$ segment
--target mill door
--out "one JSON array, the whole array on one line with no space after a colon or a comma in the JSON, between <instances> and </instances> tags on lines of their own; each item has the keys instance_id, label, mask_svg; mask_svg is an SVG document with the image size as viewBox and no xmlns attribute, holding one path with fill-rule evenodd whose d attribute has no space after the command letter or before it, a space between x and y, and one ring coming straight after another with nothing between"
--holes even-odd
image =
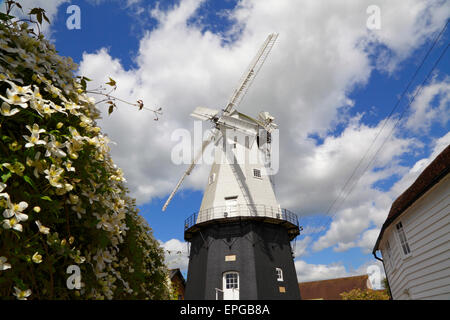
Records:
<instances>
[{"instance_id":1,"label":"mill door","mask_svg":"<svg viewBox=\"0 0 450 320\"><path fill-rule=\"evenodd\" d=\"M227 217L232 217L237 215L237 197L232 197L234 198L226 198L225 201L225 205L226 207L225 212L227 213Z\"/></svg>"},{"instance_id":2,"label":"mill door","mask_svg":"<svg viewBox=\"0 0 450 320\"><path fill-rule=\"evenodd\" d=\"M223 299L226 300L239 300L239 273L237 272L225 272L223 276Z\"/></svg>"}]
</instances>

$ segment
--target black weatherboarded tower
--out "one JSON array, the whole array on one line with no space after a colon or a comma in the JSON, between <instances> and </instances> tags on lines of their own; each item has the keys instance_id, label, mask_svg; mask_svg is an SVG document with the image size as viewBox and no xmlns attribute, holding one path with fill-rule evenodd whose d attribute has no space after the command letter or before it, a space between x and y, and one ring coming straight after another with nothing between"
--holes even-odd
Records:
<instances>
[{"instance_id":1,"label":"black weatherboarded tower","mask_svg":"<svg viewBox=\"0 0 450 320\"><path fill-rule=\"evenodd\" d=\"M244 300L267 299L271 300L282 299L300 299L299 288L291 248L290 241L299 234L297 217L286 209L275 213L273 217L266 216L258 217L237 217L209 220L203 223L191 224L197 220L197 213L186 220L185 231L185 239L191 243L188 273L185 295L185 299L205 299L209 300L220 299L237 299Z\"/></svg>"}]
</instances>

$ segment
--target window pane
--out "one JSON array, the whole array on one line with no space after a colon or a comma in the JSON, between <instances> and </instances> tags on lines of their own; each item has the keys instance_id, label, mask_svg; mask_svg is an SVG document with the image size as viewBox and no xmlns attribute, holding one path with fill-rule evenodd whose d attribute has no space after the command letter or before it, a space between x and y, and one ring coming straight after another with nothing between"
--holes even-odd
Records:
<instances>
[{"instance_id":1,"label":"window pane","mask_svg":"<svg viewBox=\"0 0 450 320\"><path fill-rule=\"evenodd\" d=\"M409 254L411 252L407 240L406 235L402 226L402 224L400 221L396 226L398 236L399 236L401 246L405 255Z\"/></svg>"},{"instance_id":2,"label":"window pane","mask_svg":"<svg viewBox=\"0 0 450 320\"><path fill-rule=\"evenodd\" d=\"M236 288L237 290L238 286L238 274L236 273L229 273L225 275L226 284L226 288L229 289Z\"/></svg>"}]
</instances>

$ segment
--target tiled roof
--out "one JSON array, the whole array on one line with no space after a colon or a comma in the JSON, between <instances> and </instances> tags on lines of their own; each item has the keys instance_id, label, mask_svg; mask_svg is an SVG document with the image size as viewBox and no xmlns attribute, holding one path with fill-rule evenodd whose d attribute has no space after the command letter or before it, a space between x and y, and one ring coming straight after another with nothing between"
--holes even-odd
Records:
<instances>
[{"instance_id":1,"label":"tiled roof","mask_svg":"<svg viewBox=\"0 0 450 320\"><path fill-rule=\"evenodd\" d=\"M169 269L170 274L169 276L171 280L176 276L178 275L178 276L184 285L185 281L185 280L179 268L175 268L177 269Z\"/></svg>"},{"instance_id":2,"label":"tiled roof","mask_svg":"<svg viewBox=\"0 0 450 320\"><path fill-rule=\"evenodd\" d=\"M341 300L340 293L351 291L353 289L363 289L361 290L369 289L368 284L368 275L362 275L360 276L356 276L316 281L299 283L300 294L302 300L318 299L329 300Z\"/></svg>"},{"instance_id":3,"label":"tiled roof","mask_svg":"<svg viewBox=\"0 0 450 320\"><path fill-rule=\"evenodd\" d=\"M449 173L450 169L450 144L429 164L410 187L393 202L391 209L385 222L383 225L373 250L373 252L378 250L379 243L386 228L409 207L425 193Z\"/></svg>"}]
</instances>

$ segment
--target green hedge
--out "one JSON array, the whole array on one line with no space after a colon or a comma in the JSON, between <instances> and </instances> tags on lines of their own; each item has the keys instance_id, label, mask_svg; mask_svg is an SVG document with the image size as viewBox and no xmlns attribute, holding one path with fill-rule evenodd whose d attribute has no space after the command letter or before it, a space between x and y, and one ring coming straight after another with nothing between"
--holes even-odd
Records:
<instances>
[{"instance_id":1,"label":"green hedge","mask_svg":"<svg viewBox=\"0 0 450 320\"><path fill-rule=\"evenodd\" d=\"M128 197L122 172L113 162L109 154L108 139L95 124L99 114L94 101L85 94L86 86L85 78L74 76L75 65L71 59L59 56L52 45L41 35L35 36L26 23L14 23L3 14L0 24L0 270L0 299L167 299L170 295L167 279L168 272L164 264L164 254L146 222L138 213L134 200ZM81 278L81 288L72 287L78 283L71 278L73 270L69 266L79 267Z\"/></svg>"}]
</instances>

